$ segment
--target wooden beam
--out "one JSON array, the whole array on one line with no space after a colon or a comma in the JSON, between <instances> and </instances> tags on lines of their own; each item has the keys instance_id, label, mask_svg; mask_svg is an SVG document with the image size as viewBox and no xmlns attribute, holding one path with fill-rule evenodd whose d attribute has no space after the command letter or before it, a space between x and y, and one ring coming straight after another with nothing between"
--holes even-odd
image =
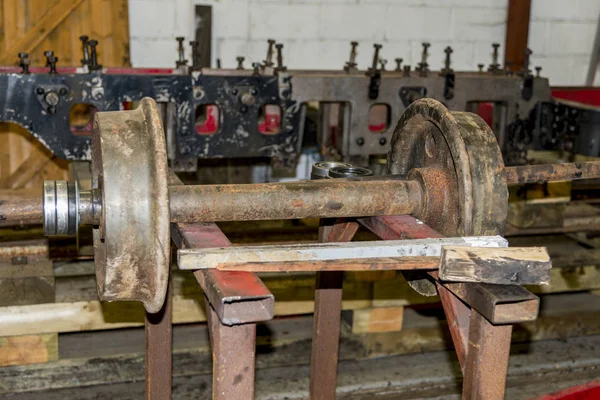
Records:
<instances>
[{"instance_id":1,"label":"wooden beam","mask_svg":"<svg viewBox=\"0 0 600 400\"><path fill-rule=\"evenodd\" d=\"M530 19L531 0L508 0L508 15L506 29L505 55L504 60L505 66L509 66L510 70L514 72L519 72L522 68L524 64L525 54L525 50L528 45L528 35Z\"/></svg>"},{"instance_id":2,"label":"wooden beam","mask_svg":"<svg viewBox=\"0 0 600 400\"><path fill-rule=\"evenodd\" d=\"M540 285L549 283L551 264L550 257L545 247L516 247L497 249L465 247L457 246L447 246L442 249L440 265L440 279L445 281L466 282L476 282L509 285L515 284Z\"/></svg>"},{"instance_id":3,"label":"wooden beam","mask_svg":"<svg viewBox=\"0 0 600 400\"><path fill-rule=\"evenodd\" d=\"M400 306L401 307L382 307L354 310L352 313L352 319L350 325L351 332L355 334L372 333L377 332L381 333L388 332L397 332L402 330L404 310L404 307Z\"/></svg>"},{"instance_id":4,"label":"wooden beam","mask_svg":"<svg viewBox=\"0 0 600 400\"><path fill-rule=\"evenodd\" d=\"M59 356L58 351L58 334L52 332L51 334L31 335L17 336L0 338L0 366L16 365L42 363L58 360Z\"/></svg>"},{"instance_id":5,"label":"wooden beam","mask_svg":"<svg viewBox=\"0 0 600 400\"><path fill-rule=\"evenodd\" d=\"M442 246L496 247L507 247L507 241L499 236L482 236L478 237L378 241L366 242L300 244L288 245L244 246L229 248L183 249L178 250L178 265L180 269L211 269L256 270L256 264L264 265L261 271L351 270L401 269L431 269L430 265L418 267L403 264L431 262L420 257L440 257ZM346 269L342 264L350 264ZM387 265L387 267L378 266L378 264Z\"/></svg>"},{"instance_id":6,"label":"wooden beam","mask_svg":"<svg viewBox=\"0 0 600 400\"><path fill-rule=\"evenodd\" d=\"M0 58L0 65L14 64L17 59L18 52L25 52L29 53L47 38L50 33L55 30L63 20L70 15L72 11L78 7L83 0L61 0L48 10L48 11L23 37L8 49L5 49L4 53Z\"/></svg>"}]
</instances>

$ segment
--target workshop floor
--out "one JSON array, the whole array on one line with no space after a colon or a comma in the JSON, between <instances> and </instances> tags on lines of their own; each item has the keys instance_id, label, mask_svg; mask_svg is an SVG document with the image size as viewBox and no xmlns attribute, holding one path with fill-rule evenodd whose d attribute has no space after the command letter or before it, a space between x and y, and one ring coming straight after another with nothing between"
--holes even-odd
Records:
<instances>
[{"instance_id":1,"label":"workshop floor","mask_svg":"<svg viewBox=\"0 0 600 400\"><path fill-rule=\"evenodd\" d=\"M355 360L340 361L338 382L338 398L352 400L378 399L382 400L401 399L459 399L460 377L457 362L452 352L440 351L425 353L385 357L359 361ZM596 379L600 374L600 335L561 340L549 340L513 346L509 369L506 399L514 400L528 399ZM268 400L303 399L307 397L308 379L308 365L282 367L269 365L277 364L284 358L304 352L308 342L296 342L288 346L273 348L273 353L262 353L257 356L256 399ZM3 399L57 400L72 399L143 399L144 383L138 380L134 382L83 387L16 395L5 395ZM173 385L173 396L175 400L194 399L210 399L211 376L207 373L186 375L185 371L176 370ZM124 363L123 368L130 367Z\"/></svg>"}]
</instances>

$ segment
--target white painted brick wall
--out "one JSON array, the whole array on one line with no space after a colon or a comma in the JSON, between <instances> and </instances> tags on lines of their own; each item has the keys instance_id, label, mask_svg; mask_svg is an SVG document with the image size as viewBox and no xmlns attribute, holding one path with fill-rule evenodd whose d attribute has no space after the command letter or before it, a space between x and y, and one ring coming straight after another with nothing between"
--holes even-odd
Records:
<instances>
[{"instance_id":1,"label":"white painted brick wall","mask_svg":"<svg viewBox=\"0 0 600 400\"><path fill-rule=\"evenodd\" d=\"M529 38L529 44L534 52L531 59L532 63L543 67L542 74L549 77L552 86L571 85L584 85L586 77L597 24L600 11L600 0L532 0L531 18ZM596 84L600 81L597 75Z\"/></svg>"},{"instance_id":2,"label":"white painted brick wall","mask_svg":"<svg viewBox=\"0 0 600 400\"><path fill-rule=\"evenodd\" d=\"M175 36L186 36L186 44L194 35L194 6L200 4L212 5L213 9L213 66L217 58L221 58L223 67L235 67L237 55L245 56L247 68L254 61L263 61L266 51L266 39L272 38L284 44L284 62L289 68L310 69L341 69L347 59L351 40L359 41L357 62L365 69L371 62L373 42L383 43L382 56L388 60L388 68L392 68L396 57L403 58L405 63L416 65L420 59L422 41L431 42L429 63L432 69L442 68L444 57L443 49L448 45L453 46L453 68L457 70L476 70L478 62L488 64L491 59L491 42L505 43L507 0L130 0L129 6L132 62L135 67L173 67L176 57ZM534 51L531 63L543 66L543 74L549 76L553 85L576 85L584 82L600 7L600 0L533 0L530 30L530 46Z\"/></svg>"}]
</instances>

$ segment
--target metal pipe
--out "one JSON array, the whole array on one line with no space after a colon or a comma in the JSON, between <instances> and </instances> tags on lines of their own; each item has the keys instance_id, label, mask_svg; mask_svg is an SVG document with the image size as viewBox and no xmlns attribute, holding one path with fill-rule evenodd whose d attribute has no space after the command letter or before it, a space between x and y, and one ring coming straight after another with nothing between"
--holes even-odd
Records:
<instances>
[{"instance_id":1,"label":"metal pipe","mask_svg":"<svg viewBox=\"0 0 600 400\"><path fill-rule=\"evenodd\" d=\"M4 200L0 199L0 227L8 226L31 225L42 224L43 220L43 216L42 197L36 198L14 199L12 198Z\"/></svg>"},{"instance_id":2,"label":"metal pipe","mask_svg":"<svg viewBox=\"0 0 600 400\"><path fill-rule=\"evenodd\" d=\"M593 161L589 162L554 164L545 164L507 167L505 168L507 180L507 184L542 183L553 181L589 179L600 178L600 161Z\"/></svg>"},{"instance_id":3,"label":"metal pipe","mask_svg":"<svg viewBox=\"0 0 600 400\"><path fill-rule=\"evenodd\" d=\"M179 186L170 186L170 199L171 221L178 223L232 221L316 218L413 214L418 213L423 203L422 187L415 181L391 180L353 180L337 179L330 180L307 181L263 184Z\"/></svg>"}]
</instances>

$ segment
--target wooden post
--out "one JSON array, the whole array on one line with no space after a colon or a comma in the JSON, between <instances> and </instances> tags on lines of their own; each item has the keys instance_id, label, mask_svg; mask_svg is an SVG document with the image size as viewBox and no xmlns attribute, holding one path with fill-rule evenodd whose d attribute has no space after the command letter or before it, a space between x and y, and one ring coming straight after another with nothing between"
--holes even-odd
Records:
<instances>
[{"instance_id":1,"label":"wooden post","mask_svg":"<svg viewBox=\"0 0 600 400\"><path fill-rule=\"evenodd\" d=\"M514 72L520 71L524 65L525 51L528 45L528 35L530 19L531 0L508 0L508 16L506 28L505 58L504 61L505 65L510 66L510 70Z\"/></svg>"}]
</instances>

